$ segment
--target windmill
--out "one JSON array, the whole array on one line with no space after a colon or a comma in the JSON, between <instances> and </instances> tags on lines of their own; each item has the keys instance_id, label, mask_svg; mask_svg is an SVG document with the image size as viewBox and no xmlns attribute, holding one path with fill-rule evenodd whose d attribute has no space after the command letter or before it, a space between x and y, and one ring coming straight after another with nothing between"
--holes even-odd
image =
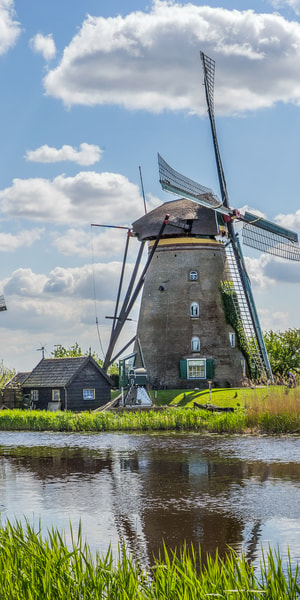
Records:
<instances>
[{"instance_id":1,"label":"windmill","mask_svg":"<svg viewBox=\"0 0 300 600\"><path fill-rule=\"evenodd\" d=\"M206 97L221 195L221 200L208 188L175 171L158 155L160 181L162 188L180 198L165 203L140 218L128 229L121 276L110 339L104 362L105 370L134 342L134 354L138 357L137 364L146 367L150 384L161 387L180 388L208 387L211 383L221 386L240 385L245 376L258 380L273 380L249 279L234 224L237 220L243 223L242 237L245 244L288 260L300 261L300 250L296 233L248 212L242 215L239 211L230 207L217 136L214 115L214 61L201 52ZM114 354L117 341L141 290L143 291L136 335L118 353ZM135 235L141 243L135 266L120 310L119 305L129 239ZM148 257L136 284L144 246L148 242Z\"/></svg>"},{"instance_id":2,"label":"windmill","mask_svg":"<svg viewBox=\"0 0 300 600\"><path fill-rule=\"evenodd\" d=\"M35 350L41 352L42 359L46 358L45 357L46 349L46 343L44 346L41 342L40 345L41 347Z\"/></svg>"},{"instance_id":3,"label":"windmill","mask_svg":"<svg viewBox=\"0 0 300 600\"><path fill-rule=\"evenodd\" d=\"M245 375L253 379L272 380L272 373L238 236L234 228L234 220L243 221L242 237L244 243L257 249L286 259L300 261L300 251L297 234L265 219L247 212L243 215L230 207L224 173L219 149L214 116L214 82L215 62L201 52L206 97L221 194L221 201L210 189L182 175L170 167L159 154L158 158L160 181L163 189L180 197L157 208L133 223L133 231L142 243L148 242L150 253L156 243L156 251L145 278L137 332L137 337L142 348L150 383L165 387L206 387L211 379L218 385L240 385ZM157 239L160 224L166 211L171 216L157 245Z\"/></svg>"}]
</instances>

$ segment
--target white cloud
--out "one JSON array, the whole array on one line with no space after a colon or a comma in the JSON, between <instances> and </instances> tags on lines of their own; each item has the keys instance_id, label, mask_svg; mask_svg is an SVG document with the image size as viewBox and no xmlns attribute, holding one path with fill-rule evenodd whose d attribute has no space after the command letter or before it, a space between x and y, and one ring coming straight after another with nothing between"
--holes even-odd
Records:
<instances>
[{"instance_id":1,"label":"white cloud","mask_svg":"<svg viewBox=\"0 0 300 600\"><path fill-rule=\"evenodd\" d=\"M2 286L6 293L10 295L15 294L19 295L23 297L32 297L36 298L42 293L45 285L47 281L46 275L38 274L33 273L30 268L20 268L13 272L11 276L2 282Z\"/></svg>"},{"instance_id":2,"label":"white cloud","mask_svg":"<svg viewBox=\"0 0 300 600\"><path fill-rule=\"evenodd\" d=\"M202 98L202 75L199 57L200 49L217 61L216 109L223 114L268 107L279 101L300 104L299 62L300 58L300 23L288 21L278 14L259 14L250 9L242 11L174 3L162 0L155 0L149 12L133 12L124 17L105 18L88 16L79 31L65 49L60 64L46 75L44 82L46 93L60 99L68 106L75 105L117 104L130 109L143 109L153 112L168 110L183 110L193 113L206 113L205 103Z\"/></svg>"},{"instance_id":3,"label":"white cloud","mask_svg":"<svg viewBox=\"0 0 300 600\"><path fill-rule=\"evenodd\" d=\"M300 15L300 0L271 0L271 3L274 8L277 9L288 7L293 10L295 14Z\"/></svg>"},{"instance_id":4,"label":"white cloud","mask_svg":"<svg viewBox=\"0 0 300 600\"><path fill-rule=\"evenodd\" d=\"M300 283L300 273L299 262L295 262L278 259L271 257L269 261L265 264L265 277L268 279L275 280L279 282L298 284Z\"/></svg>"},{"instance_id":5,"label":"white cloud","mask_svg":"<svg viewBox=\"0 0 300 600\"><path fill-rule=\"evenodd\" d=\"M90 232L79 228L71 228L66 231L55 235L52 244L63 254L67 256L77 255L83 257L95 258L102 261L112 260L114 257L119 258L123 253L125 246L126 238L127 234L126 230L106 228L96 228L94 226ZM130 238L129 250L133 249L135 255L137 252L137 240ZM130 252L128 256L132 256Z\"/></svg>"},{"instance_id":6,"label":"white cloud","mask_svg":"<svg viewBox=\"0 0 300 600\"><path fill-rule=\"evenodd\" d=\"M10 48L14 46L20 33L20 27L18 22L14 20L15 14L14 8L14 4L13 0L0 0L0 55L8 51Z\"/></svg>"},{"instance_id":7,"label":"white cloud","mask_svg":"<svg viewBox=\"0 0 300 600\"><path fill-rule=\"evenodd\" d=\"M113 314L121 269L121 262L115 261L107 264L86 264L82 267L72 268L55 267L48 274L36 273L29 268L19 268L8 277L0 282L0 289L4 291L8 308L2 320L2 339L7 339L6 356L11 356L12 366L18 369L31 368L37 363L36 349L47 343L48 352L51 344L72 345L77 341L84 350L90 347L100 353L95 317L97 313L103 347L107 347L112 322L105 317ZM127 323L124 332L125 342L120 340L121 346L134 335L136 324L134 320ZM129 263L124 290L133 266ZM131 316L136 319L137 304ZM17 348L13 346L18 339Z\"/></svg>"},{"instance_id":8,"label":"white cloud","mask_svg":"<svg viewBox=\"0 0 300 600\"><path fill-rule=\"evenodd\" d=\"M281 311L275 311L268 309L260 309L258 312L261 325L264 331L269 330L280 330L282 331L288 329L288 313Z\"/></svg>"},{"instance_id":9,"label":"white cloud","mask_svg":"<svg viewBox=\"0 0 300 600\"><path fill-rule=\"evenodd\" d=\"M139 192L138 186L132 183L124 176L120 174L103 172L104 173L89 172L79 172L75 177L68 177L61 175L52 180L38 178L13 180L12 186L0 191L0 200L2 212L6 215L39 221L48 221L60 224L72 225L77 224L84 225L94 223L129 225L140 216L142 203Z\"/></svg>"},{"instance_id":10,"label":"white cloud","mask_svg":"<svg viewBox=\"0 0 300 600\"><path fill-rule=\"evenodd\" d=\"M246 212L250 212L250 213L258 216L259 217L266 218L266 215L262 212L256 208L252 208L252 207L248 205L244 205L238 209L240 211L242 215Z\"/></svg>"},{"instance_id":11,"label":"white cloud","mask_svg":"<svg viewBox=\"0 0 300 600\"><path fill-rule=\"evenodd\" d=\"M162 204L162 200L150 192L146 194L146 204L147 212L149 212L152 210L153 210Z\"/></svg>"},{"instance_id":12,"label":"white cloud","mask_svg":"<svg viewBox=\"0 0 300 600\"><path fill-rule=\"evenodd\" d=\"M300 283L300 271L298 262L287 261L264 253L258 258L253 258L245 257L246 267L252 284L255 288L263 290L267 289L277 283L289 283L296 284Z\"/></svg>"},{"instance_id":13,"label":"white cloud","mask_svg":"<svg viewBox=\"0 0 300 600\"><path fill-rule=\"evenodd\" d=\"M102 300L113 300L116 295L116 291L121 269L121 265L119 261L112 262L105 264L101 263L87 264L82 267L69 268L57 267L51 271L44 286L43 293L58 296L68 297L87 298L92 300L94 291L93 278L98 292L96 296Z\"/></svg>"},{"instance_id":14,"label":"white cloud","mask_svg":"<svg viewBox=\"0 0 300 600\"><path fill-rule=\"evenodd\" d=\"M91 166L101 159L103 152L99 146L86 143L81 143L79 148L79 150L69 145L65 145L58 149L47 145L43 145L35 150L30 150L26 152L25 158L30 161L44 163L53 163L61 161L71 161L83 166Z\"/></svg>"},{"instance_id":15,"label":"white cloud","mask_svg":"<svg viewBox=\"0 0 300 600\"><path fill-rule=\"evenodd\" d=\"M36 228L29 230L21 230L18 234L14 235L10 233L0 233L0 252L12 252L19 248L23 246L29 247L36 241L40 239L44 230L43 228Z\"/></svg>"},{"instance_id":16,"label":"white cloud","mask_svg":"<svg viewBox=\"0 0 300 600\"><path fill-rule=\"evenodd\" d=\"M296 231L300 231L300 209L293 214L279 214L275 217L275 221L280 225L283 227Z\"/></svg>"},{"instance_id":17,"label":"white cloud","mask_svg":"<svg viewBox=\"0 0 300 600\"><path fill-rule=\"evenodd\" d=\"M54 58L56 54L56 47L53 38L52 34L44 35L38 32L30 41L30 46L32 50L36 53L41 54L46 61L50 60Z\"/></svg>"},{"instance_id":18,"label":"white cloud","mask_svg":"<svg viewBox=\"0 0 300 600\"><path fill-rule=\"evenodd\" d=\"M1 288L5 294L12 296L20 296L23 303L26 298L40 299L46 304L56 298L56 301L60 299L65 306L65 311L69 310L67 304L70 298L93 300L95 289L93 278L95 281L97 298L103 301L114 301L121 271L121 261L112 261L107 263L86 264L80 267L62 267L58 266L53 269L47 274L34 273L31 268L20 268L16 270L8 277L1 282ZM128 264L128 274L125 280L124 286L134 265Z\"/></svg>"},{"instance_id":19,"label":"white cloud","mask_svg":"<svg viewBox=\"0 0 300 600\"><path fill-rule=\"evenodd\" d=\"M63 254L67 256L77 255L86 257L87 256L91 256L91 235L86 230L71 228L61 234L54 234L53 239L52 245Z\"/></svg>"},{"instance_id":20,"label":"white cloud","mask_svg":"<svg viewBox=\"0 0 300 600\"><path fill-rule=\"evenodd\" d=\"M245 257L245 261L248 274L250 278L251 283L255 288L259 289L263 289L267 288L271 285L275 284L275 279L269 278L266 275L266 268L271 258L268 254L263 254L258 258L253 258Z\"/></svg>"}]
</instances>

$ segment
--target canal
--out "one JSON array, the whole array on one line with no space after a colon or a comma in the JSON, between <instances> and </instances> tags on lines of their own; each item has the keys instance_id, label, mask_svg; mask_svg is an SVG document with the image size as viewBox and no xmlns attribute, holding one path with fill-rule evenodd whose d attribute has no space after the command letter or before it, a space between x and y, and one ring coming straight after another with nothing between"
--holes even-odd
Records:
<instances>
[{"instance_id":1,"label":"canal","mask_svg":"<svg viewBox=\"0 0 300 600\"><path fill-rule=\"evenodd\" d=\"M67 540L70 540L70 522L75 532L81 521L84 537L93 551L106 552L110 543L115 554L121 540L125 540L127 548L136 554L145 565L152 564L153 554L157 555L164 542L168 548L180 547L184 542L201 545L202 551L223 556L229 546L256 562L260 559L262 548L279 548L285 559L289 547L293 563L300 559L300 441L298 436L248 436L200 435L196 433L152 434L102 433L92 434L20 432L0 432L0 510L2 522L26 519L37 526L41 525L43 535L53 526L65 531Z\"/></svg>"}]
</instances>

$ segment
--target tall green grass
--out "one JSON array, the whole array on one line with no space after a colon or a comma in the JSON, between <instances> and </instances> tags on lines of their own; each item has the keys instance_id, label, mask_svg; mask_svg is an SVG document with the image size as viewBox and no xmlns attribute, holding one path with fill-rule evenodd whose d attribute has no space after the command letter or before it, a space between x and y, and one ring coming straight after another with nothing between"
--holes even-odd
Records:
<instances>
[{"instance_id":1,"label":"tall green grass","mask_svg":"<svg viewBox=\"0 0 300 600\"><path fill-rule=\"evenodd\" d=\"M270 549L263 557L259 570L255 571L252 564L243 557L238 557L231 549L223 560L217 557L206 556L202 563L200 548L197 553L193 546L177 551L168 551L165 547L162 554L153 560L153 565L148 571L121 545L117 558L113 556L110 548L105 555L96 554L93 558L88 544L82 542L82 534L80 528L76 539L71 529L72 539L71 547L67 546L63 535L53 528L45 539L28 522L24 525L17 521L13 524L9 521L4 525L0 525L0 586L1 600L90 600L94 599L109 600L202 600L210 598L252 600L264 598L268 600L294 600L299 597L298 565L292 568L290 556L284 566L280 555Z\"/></svg>"},{"instance_id":2,"label":"tall green grass","mask_svg":"<svg viewBox=\"0 0 300 600\"><path fill-rule=\"evenodd\" d=\"M207 411L202 411L191 409L179 409L171 408L160 411L135 411L90 413L86 412L80 413L15 410L6 410L0 411L0 430L60 431L81 432L120 431L164 431L173 430L182 431L195 430L202 431L231 432L242 431L245 424L245 416L241 410L235 414L230 413L214 414Z\"/></svg>"},{"instance_id":3,"label":"tall green grass","mask_svg":"<svg viewBox=\"0 0 300 600\"><path fill-rule=\"evenodd\" d=\"M190 398L190 394L181 397L178 406L166 407L162 409L142 410L143 409L115 411L73 413L66 411L62 412L19 410L0 410L0 430L15 430L77 432L124 431L191 431L225 433L261 432L266 433L300 433L300 390L272 386L268 388L229 390L218 390L216 396L212 395L212 404L216 403L221 406L234 406L234 412L212 412L185 405L185 400ZM199 392L200 398L195 392L191 392L193 401L203 404L207 403L208 399L203 400L203 392Z\"/></svg>"}]
</instances>

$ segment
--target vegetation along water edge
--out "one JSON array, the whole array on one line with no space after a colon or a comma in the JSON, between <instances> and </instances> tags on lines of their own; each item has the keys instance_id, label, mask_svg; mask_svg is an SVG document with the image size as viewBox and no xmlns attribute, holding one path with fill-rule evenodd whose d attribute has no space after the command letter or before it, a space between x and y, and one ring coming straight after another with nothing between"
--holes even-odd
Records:
<instances>
[{"instance_id":1,"label":"vegetation along water edge","mask_svg":"<svg viewBox=\"0 0 300 600\"><path fill-rule=\"evenodd\" d=\"M210 393L197 391L180 391L162 390L156 399L158 405L149 410L140 409L112 410L100 412L85 412L77 413L66 411L4 410L0 411L0 430L63 431L99 432L104 431L164 431L168 430L209 432L214 433L266 433L275 434L300 432L300 389L276 386L252 389L238 389L214 390ZM215 406L232 408L233 412L220 412L208 409ZM207 410L198 408L199 404L207 406Z\"/></svg>"},{"instance_id":2,"label":"vegetation along water edge","mask_svg":"<svg viewBox=\"0 0 300 600\"><path fill-rule=\"evenodd\" d=\"M62 599L141 599L175 599L194 600L207 598L236 599L262 599L272 600L276 598L293 600L299 597L298 564L293 568L290 559L284 564L278 552L270 550L262 556L259 569L254 569L253 564L229 549L224 560L207 554L202 562L201 550L185 546L181 550L169 551L165 548L162 554L153 560L153 565L147 569L121 545L119 549L118 557L113 557L110 548L105 555L97 554L93 556L87 543L83 542L81 526L75 535L71 529L71 547L66 543L64 534L52 528L44 538L28 521L23 524L19 521L12 522L8 521L4 524L0 524L0 548L1 596L2 600L10 600L15 598L19 600Z\"/></svg>"}]
</instances>

